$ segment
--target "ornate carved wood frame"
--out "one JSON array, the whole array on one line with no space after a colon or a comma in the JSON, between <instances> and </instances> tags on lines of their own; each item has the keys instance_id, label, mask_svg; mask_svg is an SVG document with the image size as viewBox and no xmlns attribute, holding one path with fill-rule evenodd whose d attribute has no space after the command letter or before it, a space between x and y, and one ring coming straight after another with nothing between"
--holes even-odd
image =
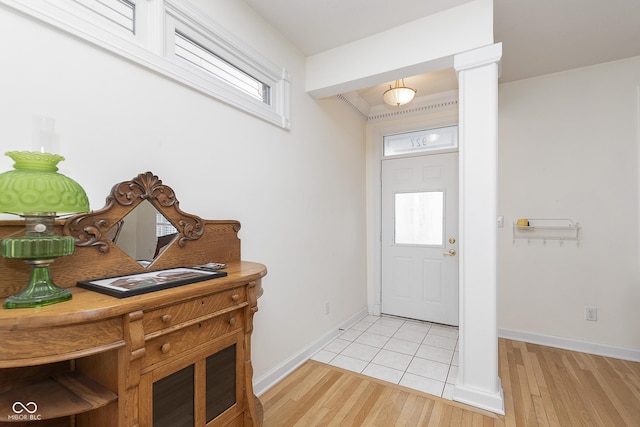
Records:
<instances>
[{"instance_id":1,"label":"ornate carved wood frame","mask_svg":"<svg viewBox=\"0 0 640 427\"><path fill-rule=\"evenodd\" d=\"M105 208L85 214L76 215L64 223L63 234L73 236L78 247L96 247L101 253L108 253L113 244L107 234L120 221L141 203L147 200L162 214L169 220L178 231L177 244L184 248L187 242L200 239L204 232L204 223L200 217L186 213L179 209L179 203L173 190L162 182L157 176L150 172L142 173L129 181L125 181L115 185L106 199Z\"/></svg>"}]
</instances>

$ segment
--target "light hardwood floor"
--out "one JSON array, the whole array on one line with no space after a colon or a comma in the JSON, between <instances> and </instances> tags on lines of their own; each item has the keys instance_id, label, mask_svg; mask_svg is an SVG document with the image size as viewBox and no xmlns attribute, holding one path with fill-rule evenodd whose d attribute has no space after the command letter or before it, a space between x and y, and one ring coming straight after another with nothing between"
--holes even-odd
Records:
<instances>
[{"instance_id":1,"label":"light hardwood floor","mask_svg":"<svg viewBox=\"0 0 640 427\"><path fill-rule=\"evenodd\" d=\"M499 369L505 396L505 416L500 416L444 399L313 361L307 362L260 397L264 408L264 427L361 426L397 427L442 426L604 426L609 427L640 426L640 363L620 360L509 340L499 339Z\"/></svg>"}]
</instances>

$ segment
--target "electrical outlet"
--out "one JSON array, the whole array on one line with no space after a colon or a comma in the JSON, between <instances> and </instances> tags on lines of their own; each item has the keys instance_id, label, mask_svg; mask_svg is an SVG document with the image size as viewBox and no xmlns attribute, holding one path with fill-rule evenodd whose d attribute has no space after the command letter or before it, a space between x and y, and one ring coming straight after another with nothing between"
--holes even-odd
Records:
<instances>
[{"instance_id":1,"label":"electrical outlet","mask_svg":"<svg viewBox=\"0 0 640 427\"><path fill-rule=\"evenodd\" d=\"M329 301L325 301L324 306L325 315L331 314L330 313L330 303Z\"/></svg>"},{"instance_id":2,"label":"electrical outlet","mask_svg":"<svg viewBox=\"0 0 640 427\"><path fill-rule=\"evenodd\" d=\"M585 307L585 320L590 321L597 321L597 308L593 307Z\"/></svg>"}]
</instances>

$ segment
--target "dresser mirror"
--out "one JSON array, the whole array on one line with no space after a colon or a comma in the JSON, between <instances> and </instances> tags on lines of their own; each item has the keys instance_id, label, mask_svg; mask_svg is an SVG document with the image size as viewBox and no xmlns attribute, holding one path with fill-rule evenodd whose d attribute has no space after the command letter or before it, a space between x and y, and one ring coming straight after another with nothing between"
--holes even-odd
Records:
<instances>
[{"instance_id":1,"label":"dresser mirror","mask_svg":"<svg viewBox=\"0 0 640 427\"><path fill-rule=\"evenodd\" d=\"M143 267L148 267L153 261L178 235L178 231L172 223L148 200L144 200L107 231L107 237L118 247Z\"/></svg>"},{"instance_id":2,"label":"dresser mirror","mask_svg":"<svg viewBox=\"0 0 640 427\"><path fill-rule=\"evenodd\" d=\"M182 248L191 240L198 240L203 234L203 222L199 217L185 213L179 209L178 202L172 189L150 172L146 172L132 179L115 185L106 199L106 206L100 210L74 216L64 224L64 233L75 237L76 247L94 247L103 254L115 249L122 251L141 266L145 268L151 267L170 245L176 244Z\"/></svg>"}]
</instances>

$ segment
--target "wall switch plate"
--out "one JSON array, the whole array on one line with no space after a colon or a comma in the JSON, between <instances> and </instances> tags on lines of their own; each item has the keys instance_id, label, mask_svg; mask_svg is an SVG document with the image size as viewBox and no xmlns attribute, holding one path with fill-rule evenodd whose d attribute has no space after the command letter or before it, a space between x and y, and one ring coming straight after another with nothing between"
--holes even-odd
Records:
<instances>
[{"instance_id":1,"label":"wall switch plate","mask_svg":"<svg viewBox=\"0 0 640 427\"><path fill-rule=\"evenodd\" d=\"M585 307L585 320L590 321L597 321L597 308L593 307Z\"/></svg>"},{"instance_id":2,"label":"wall switch plate","mask_svg":"<svg viewBox=\"0 0 640 427\"><path fill-rule=\"evenodd\" d=\"M498 216L497 219L497 227L499 228L503 228L504 226L504 216Z\"/></svg>"},{"instance_id":3,"label":"wall switch plate","mask_svg":"<svg viewBox=\"0 0 640 427\"><path fill-rule=\"evenodd\" d=\"M324 305L324 309L325 315L331 314L330 313L330 303L329 301L325 301Z\"/></svg>"}]
</instances>

